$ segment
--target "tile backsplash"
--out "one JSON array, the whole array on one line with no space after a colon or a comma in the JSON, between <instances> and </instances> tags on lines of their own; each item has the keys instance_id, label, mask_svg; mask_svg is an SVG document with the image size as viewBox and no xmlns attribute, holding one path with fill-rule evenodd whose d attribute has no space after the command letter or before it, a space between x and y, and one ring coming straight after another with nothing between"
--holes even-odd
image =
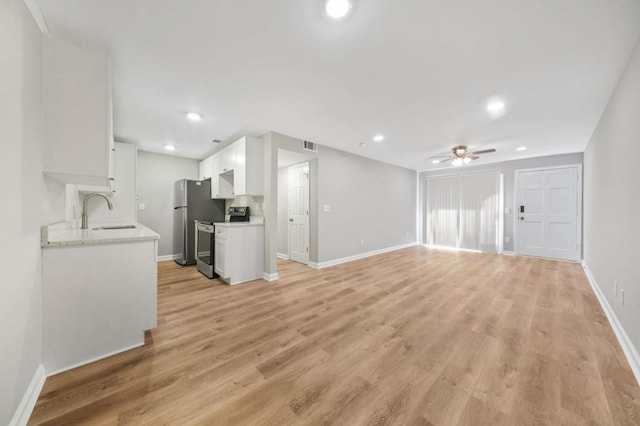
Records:
<instances>
[{"instance_id":1,"label":"tile backsplash","mask_svg":"<svg viewBox=\"0 0 640 426\"><path fill-rule=\"evenodd\" d=\"M264 196L238 196L235 198L226 200L225 205L225 210L228 210L229 207L235 207L248 206L250 209L251 216L264 216Z\"/></svg>"}]
</instances>

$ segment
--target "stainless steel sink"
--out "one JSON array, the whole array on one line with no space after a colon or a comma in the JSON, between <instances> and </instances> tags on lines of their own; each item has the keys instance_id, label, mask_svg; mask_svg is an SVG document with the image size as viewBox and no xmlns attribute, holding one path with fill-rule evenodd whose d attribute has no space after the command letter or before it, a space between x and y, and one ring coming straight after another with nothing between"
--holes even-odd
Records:
<instances>
[{"instance_id":1,"label":"stainless steel sink","mask_svg":"<svg viewBox=\"0 0 640 426\"><path fill-rule=\"evenodd\" d=\"M111 226L104 226L92 228L94 230L113 230L130 229L134 229L137 227L134 225L113 225Z\"/></svg>"}]
</instances>

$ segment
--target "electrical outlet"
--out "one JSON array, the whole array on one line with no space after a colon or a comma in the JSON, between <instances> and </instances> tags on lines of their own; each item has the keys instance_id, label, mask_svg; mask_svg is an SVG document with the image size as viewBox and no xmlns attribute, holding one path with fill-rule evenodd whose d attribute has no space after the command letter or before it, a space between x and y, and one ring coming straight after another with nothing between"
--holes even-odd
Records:
<instances>
[{"instance_id":1,"label":"electrical outlet","mask_svg":"<svg viewBox=\"0 0 640 426\"><path fill-rule=\"evenodd\" d=\"M324 204L323 207L324 212L331 212L331 205L327 204Z\"/></svg>"},{"instance_id":2,"label":"electrical outlet","mask_svg":"<svg viewBox=\"0 0 640 426\"><path fill-rule=\"evenodd\" d=\"M144 203L140 203L139 206L139 211L144 211L145 209L145 205Z\"/></svg>"},{"instance_id":3,"label":"electrical outlet","mask_svg":"<svg viewBox=\"0 0 640 426\"><path fill-rule=\"evenodd\" d=\"M360 241L361 246L364 246L365 242L364 238L363 240L362 238Z\"/></svg>"},{"instance_id":4,"label":"electrical outlet","mask_svg":"<svg viewBox=\"0 0 640 426\"><path fill-rule=\"evenodd\" d=\"M511 241L510 237L509 236L505 236L504 238L504 242L506 243L510 243Z\"/></svg>"},{"instance_id":5,"label":"electrical outlet","mask_svg":"<svg viewBox=\"0 0 640 426\"><path fill-rule=\"evenodd\" d=\"M510 214L510 209L511 208L507 207L505 208L504 209L504 213L506 214Z\"/></svg>"}]
</instances>

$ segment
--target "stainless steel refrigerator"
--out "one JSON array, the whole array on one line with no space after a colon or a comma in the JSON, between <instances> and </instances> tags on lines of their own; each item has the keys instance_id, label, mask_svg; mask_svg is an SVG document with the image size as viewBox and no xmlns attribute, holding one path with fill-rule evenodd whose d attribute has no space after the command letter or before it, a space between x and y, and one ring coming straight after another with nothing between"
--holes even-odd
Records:
<instances>
[{"instance_id":1,"label":"stainless steel refrigerator","mask_svg":"<svg viewBox=\"0 0 640 426\"><path fill-rule=\"evenodd\" d=\"M195 264L195 220L210 222L224 222L225 212L225 200L211 200L211 185L210 180L198 181L183 179L175 182L174 193L174 254L178 256L175 260L179 265L188 265Z\"/></svg>"}]
</instances>

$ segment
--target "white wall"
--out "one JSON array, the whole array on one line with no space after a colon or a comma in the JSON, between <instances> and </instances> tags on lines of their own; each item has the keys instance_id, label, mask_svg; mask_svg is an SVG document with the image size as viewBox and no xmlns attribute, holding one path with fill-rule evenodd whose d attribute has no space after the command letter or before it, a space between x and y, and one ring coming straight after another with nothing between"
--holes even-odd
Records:
<instances>
[{"instance_id":1,"label":"white wall","mask_svg":"<svg viewBox=\"0 0 640 426\"><path fill-rule=\"evenodd\" d=\"M102 199L98 198L94 198L89 201L88 214L89 225L114 223L121 224L131 224L137 222L136 195L136 188L137 147L132 144L115 142L115 158L114 191L110 196L114 210L109 210L106 202ZM86 192L79 197L79 217L81 217L83 203Z\"/></svg>"},{"instance_id":2,"label":"white wall","mask_svg":"<svg viewBox=\"0 0 640 426\"><path fill-rule=\"evenodd\" d=\"M174 255L173 254L174 182L181 179L190 179L197 180L199 173L199 161L161 154L139 151L137 169L138 195L138 203L145 203L145 211L138 211L138 221L158 233L160 237L158 248L158 256Z\"/></svg>"},{"instance_id":3,"label":"white wall","mask_svg":"<svg viewBox=\"0 0 640 426\"><path fill-rule=\"evenodd\" d=\"M264 204L264 196L257 196L241 195L231 199L225 200L225 212L227 212L230 207L250 207L250 216L257 216L259 217L264 216L263 206Z\"/></svg>"},{"instance_id":4,"label":"white wall","mask_svg":"<svg viewBox=\"0 0 640 426\"><path fill-rule=\"evenodd\" d=\"M115 142L115 168L113 193L109 193L109 187L78 185L70 184L66 185L66 220L76 222L80 226L83 209L83 203L86 196L93 192L100 192L105 193L111 198L113 209L109 210L106 201L101 198L92 198L88 205L88 227L101 224L132 224L137 222L136 183L137 147L132 144Z\"/></svg>"},{"instance_id":5,"label":"white wall","mask_svg":"<svg viewBox=\"0 0 640 426\"><path fill-rule=\"evenodd\" d=\"M584 260L607 300L636 348L640 350L640 268L638 260L638 244L640 240L640 222L637 217L640 210L640 200L638 186L640 182L640 167L634 164L640 156L640 47L637 46L585 151L584 157ZM620 293L616 296L613 281L618 280L625 293L625 304L623 307Z\"/></svg>"},{"instance_id":6,"label":"white wall","mask_svg":"<svg viewBox=\"0 0 640 426\"><path fill-rule=\"evenodd\" d=\"M0 178L2 206L0 215L0 424L7 425L15 412L41 362L41 342L42 300L40 230L41 225L64 220L64 186L44 178L42 172L44 146L42 110L42 42L41 33L21 0L5 0L0 3L0 102Z\"/></svg>"},{"instance_id":7,"label":"white wall","mask_svg":"<svg viewBox=\"0 0 640 426\"><path fill-rule=\"evenodd\" d=\"M319 185L319 218L318 225L319 259L320 263L362 253L410 243L416 241L416 171L402 168L333 149L321 147L318 163ZM325 205L330 205L331 212L324 211Z\"/></svg>"},{"instance_id":8,"label":"white wall","mask_svg":"<svg viewBox=\"0 0 640 426\"><path fill-rule=\"evenodd\" d=\"M320 263L414 242L416 233L416 171L387 164L323 146L315 153L302 150L302 140L273 132L262 137L265 144L265 267L267 273L276 273L276 255L278 247L278 148L308 155L310 168L310 241L309 260ZM331 205L331 212L324 212L324 204Z\"/></svg>"},{"instance_id":9,"label":"white wall","mask_svg":"<svg viewBox=\"0 0 640 426\"><path fill-rule=\"evenodd\" d=\"M425 219L423 206L426 188L425 181L427 177L434 176L469 173L481 171L494 170L503 173L504 181L504 207L509 207L512 211L504 216L504 237L509 237L510 242L505 242L503 247L505 251L514 251L514 245L515 191L515 174L516 170L535 168L550 167L564 165L583 164L583 153L574 153L568 154L529 158L483 165L473 166L462 166L458 168L448 168L419 173L420 185L419 201L420 211L420 216L423 223L421 227L421 236L424 241L424 223Z\"/></svg>"}]
</instances>

